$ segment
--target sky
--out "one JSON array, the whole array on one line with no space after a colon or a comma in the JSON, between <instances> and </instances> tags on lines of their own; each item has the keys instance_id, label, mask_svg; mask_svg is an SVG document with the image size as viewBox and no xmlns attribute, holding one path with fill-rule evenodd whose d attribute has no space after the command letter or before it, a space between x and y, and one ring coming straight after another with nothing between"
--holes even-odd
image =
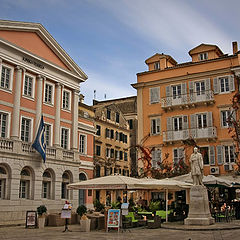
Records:
<instances>
[{"instance_id":1,"label":"sky","mask_svg":"<svg viewBox=\"0 0 240 240\"><path fill-rule=\"evenodd\" d=\"M147 70L146 59L157 53L162 53L170 55L179 63L191 61L188 51L202 43L218 45L225 54L232 54L232 41L240 41L240 32L237 26L240 21L240 0L234 0L165 0L0 0L0 19L41 23L88 76L88 80L80 85L80 91L85 97L85 103L91 105L96 90L96 100L107 100L137 95L136 90L130 85L137 82L136 74Z\"/></svg>"}]
</instances>

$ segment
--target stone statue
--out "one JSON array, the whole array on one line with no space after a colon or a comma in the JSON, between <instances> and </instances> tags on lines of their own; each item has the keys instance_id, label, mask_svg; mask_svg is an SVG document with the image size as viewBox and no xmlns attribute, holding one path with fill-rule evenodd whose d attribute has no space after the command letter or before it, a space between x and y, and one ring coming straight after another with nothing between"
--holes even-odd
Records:
<instances>
[{"instance_id":1,"label":"stone statue","mask_svg":"<svg viewBox=\"0 0 240 240\"><path fill-rule=\"evenodd\" d=\"M194 147L194 151L191 155L190 159L191 171L191 175L193 180L193 184L196 185L203 185L203 161L202 154L198 152L198 148L196 147Z\"/></svg>"}]
</instances>

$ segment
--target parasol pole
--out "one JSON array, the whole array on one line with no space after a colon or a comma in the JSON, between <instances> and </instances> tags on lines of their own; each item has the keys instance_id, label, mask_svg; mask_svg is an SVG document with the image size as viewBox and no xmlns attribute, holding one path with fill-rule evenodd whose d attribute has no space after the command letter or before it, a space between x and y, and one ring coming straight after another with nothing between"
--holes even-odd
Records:
<instances>
[{"instance_id":1,"label":"parasol pole","mask_svg":"<svg viewBox=\"0 0 240 240\"><path fill-rule=\"evenodd\" d=\"M166 198L165 196L166 202L166 222L168 222L168 189L166 189L165 193L166 191Z\"/></svg>"}]
</instances>

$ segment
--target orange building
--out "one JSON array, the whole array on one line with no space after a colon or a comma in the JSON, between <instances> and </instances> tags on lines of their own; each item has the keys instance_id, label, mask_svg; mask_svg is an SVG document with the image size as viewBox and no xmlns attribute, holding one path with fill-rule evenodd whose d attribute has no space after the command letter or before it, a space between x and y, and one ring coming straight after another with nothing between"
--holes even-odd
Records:
<instances>
[{"instance_id":1,"label":"orange building","mask_svg":"<svg viewBox=\"0 0 240 240\"><path fill-rule=\"evenodd\" d=\"M47 205L48 213L60 212L64 202L68 199L73 205L76 209L80 201L78 192L67 190L67 183L78 182L84 172L85 178L93 178L93 138L94 130L93 123L84 118L78 117L79 85L87 79L86 75L49 33L41 24L0 20L0 70L1 74L0 95L0 202L0 222L20 221L25 222L26 210L35 210L41 204ZM45 125L46 155L46 162L44 163L39 154L31 147L38 126L38 122L42 113ZM90 202L91 197L83 199L86 204Z\"/></svg>"},{"instance_id":2,"label":"orange building","mask_svg":"<svg viewBox=\"0 0 240 240\"><path fill-rule=\"evenodd\" d=\"M238 84L240 73L240 53L237 48L237 43L233 42L233 55L224 54L217 45L202 44L189 51L192 60L189 62L178 64L171 56L163 54L156 54L145 61L148 67L148 71L142 72L137 74L137 83L131 85L137 89L138 123L138 143L152 150L151 154L152 158L151 167L158 170L163 161L170 163L172 167L177 164L182 159L187 164L194 147L188 144L193 139L195 143L199 146L203 155L204 163L204 175L213 174L219 175L232 174L236 167L234 153L235 150L232 138L228 132L228 117L231 111L233 95L238 91Z\"/></svg>"}]
</instances>

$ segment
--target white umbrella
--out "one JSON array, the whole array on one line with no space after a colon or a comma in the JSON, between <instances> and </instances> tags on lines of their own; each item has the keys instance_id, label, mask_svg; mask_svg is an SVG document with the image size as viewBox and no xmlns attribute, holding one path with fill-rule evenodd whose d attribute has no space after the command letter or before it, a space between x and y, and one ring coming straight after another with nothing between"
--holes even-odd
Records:
<instances>
[{"instance_id":1,"label":"white umbrella","mask_svg":"<svg viewBox=\"0 0 240 240\"><path fill-rule=\"evenodd\" d=\"M68 184L67 188L70 189L109 189L113 190L118 189L137 189L135 186L135 184L139 183L142 181L139 179L125 176L117 175L109 175L111 176L106 176L92 179L75 183L69 184Z\"/></svg>"},{"instance_id":2,"label":"white umbrella","mask_svg":"<svg viewBox=\"0 0 240 240\"><path fill-rule=\"evenodd\" d=\"M213 175L206 175L208 176L203 176L203 184L206 185L211 185L216 186L218 185L227 187L231 187L232 185L232 181L226 179L220 178L222 177L217 177ZM187 174L179 176L172 178L172 179L180 181L183 181L189 183L193 183L193 181L190 174Z\"/></svg>"},{"instance_id":3,"label":"white umbrella","mask_svg":"<svg viewBox=\"0 0 240 240\"><path fill-rule=\"evenodd\" d=\"M165 190L166 194L166 222L168 222L168 191L169 189L173 190L186 189L191 188L192 184L167 178L166 179L156 180L157 179L150 181L150 180L142 182L143 183L136 183L135 186L139 188L148 189L154 189Z\"/></svg>"}]
</instances>

